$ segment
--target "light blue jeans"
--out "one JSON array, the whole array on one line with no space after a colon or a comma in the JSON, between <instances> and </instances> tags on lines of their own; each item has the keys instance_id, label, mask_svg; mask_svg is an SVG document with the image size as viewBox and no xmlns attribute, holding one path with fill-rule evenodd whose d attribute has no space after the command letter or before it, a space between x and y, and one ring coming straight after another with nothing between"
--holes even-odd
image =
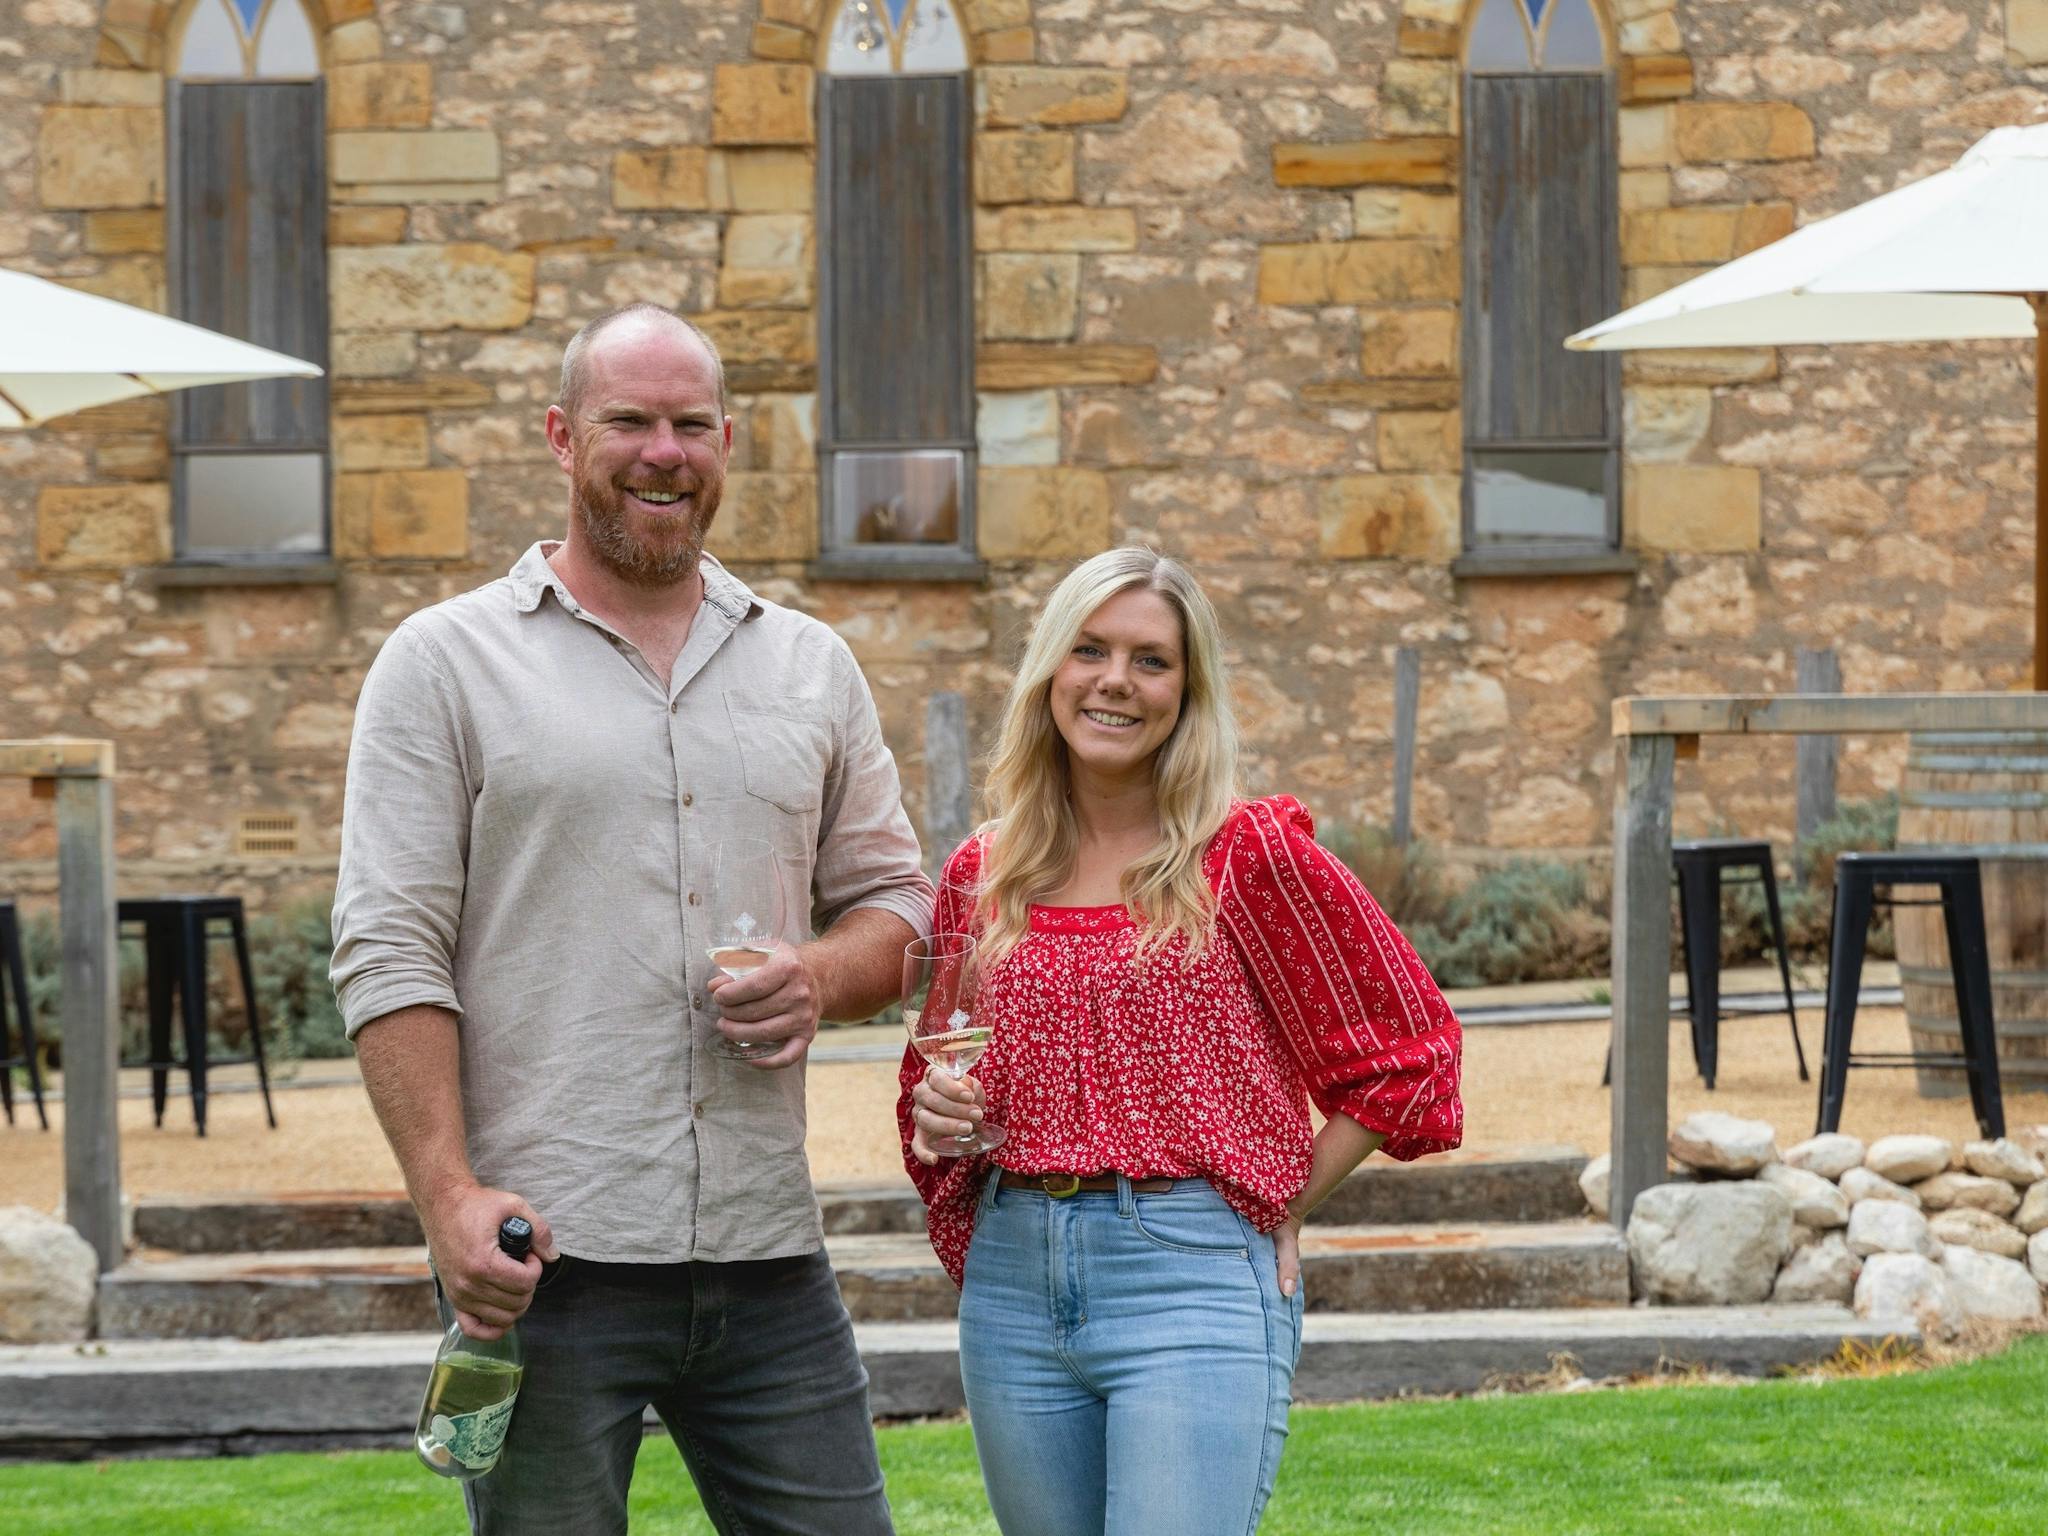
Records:
<instances>
[{"instance_id":1,"label":"light blue jeans","mask_svg":"<svg viewBox=\"0 0 2048 1536\"><path fill-rule=\"evenodd\" d=\"M1273 1239L1259 1233L1203 1179L1180 1180L1167 1192L1137 1195L1121 1177L1117 1190L1053 1198L1036 1191L999 1188L993 1169L984 1188L966 1268L960 1315L960 1369L989 1500L1004 1536L1247 1536L1255 1530L1277 1475L1301 1335L1302 1291L1287 1299L1278 1290Z\"/></svg>"}]
</instances>

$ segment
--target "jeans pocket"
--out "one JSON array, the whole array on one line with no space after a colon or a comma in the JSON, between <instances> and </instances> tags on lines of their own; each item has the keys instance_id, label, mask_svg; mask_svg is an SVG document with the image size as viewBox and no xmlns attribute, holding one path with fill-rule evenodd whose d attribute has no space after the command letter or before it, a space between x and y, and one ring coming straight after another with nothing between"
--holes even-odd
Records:
<instances>
[{"instance_id":1,"label":"jeans pocket","mask_svg":"<svg viewBox=\"0 0 2048 1536\"><path fill-rule=\"evenodd\" d=\"M1211 1191L1204 1190L1194 1194L1170 1193L1135 1197L1133 1223L1137 1233L1151 1245L1170 1252L1209 1257L1245 1258L1249 1256L1247 1229L1242 1217Z\"/></svg>"}]
</instances>

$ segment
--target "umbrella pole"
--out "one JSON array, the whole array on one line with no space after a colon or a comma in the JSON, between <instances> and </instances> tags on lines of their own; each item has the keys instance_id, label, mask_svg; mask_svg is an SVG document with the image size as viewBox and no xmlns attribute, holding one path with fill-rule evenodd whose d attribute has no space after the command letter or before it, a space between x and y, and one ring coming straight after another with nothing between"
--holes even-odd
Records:
<instances>
[{"instance_id":1,"label":"umbrella pole","mask_svg":"<svg viewBox=\"0 0 2048 1536\"><path fill-rule=\"evenodd\" d=\"M2033 684L2035 691L2048 691L2048 294L2036 292L2028 295L2036 323L2036 507L2035 622Z\"/></svg>"}]
</instances>

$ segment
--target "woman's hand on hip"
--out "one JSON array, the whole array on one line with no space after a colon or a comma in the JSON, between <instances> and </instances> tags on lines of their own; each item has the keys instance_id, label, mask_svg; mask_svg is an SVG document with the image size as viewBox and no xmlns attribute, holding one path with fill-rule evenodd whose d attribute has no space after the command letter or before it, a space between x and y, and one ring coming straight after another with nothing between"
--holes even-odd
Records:
<instances>
[{"instance_id":1,"label":"woman's hand on hip","mask_svg":"<svg viewBox=\"0 0 2048 1536\"><path fill-rule=\"evenodd\" d=\"M985 1098L980 1082L970 1076L957 1079L933 1067L912 1090L913 1154L927 1167L938 1163L941 1154L933 1149L932 1142L944 1138L956 1138L970 1134L983 1118Z\"/></svg>"},{"instance_id":2,"label":"woman's hand on hip","mask_svg":"<svg viewBox=\"0 0 2048 1536\"><path fill-rule=\"evenodd\" d=\"M1302 1222L1300 1218L1292 1216L1274 1232L1276 1266L1280 1291L1283 1296L1291 1298L1299 1287L1300 1279L1299 1239Z\"/></svg>"}]
</instances>

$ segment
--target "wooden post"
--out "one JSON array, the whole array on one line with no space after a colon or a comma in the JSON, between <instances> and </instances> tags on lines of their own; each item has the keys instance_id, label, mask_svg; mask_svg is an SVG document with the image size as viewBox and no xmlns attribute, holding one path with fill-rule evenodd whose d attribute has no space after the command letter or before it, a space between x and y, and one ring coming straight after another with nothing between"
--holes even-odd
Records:
<instances>
[{"instance_id":1,"label":"wooden post","mask_svg":"<svg viewBox=\"0 0 2048 1536\"><path fill-rule=\"evenodd\" d=\"M1413 646L1402 646L1397 649L1395 658L1393 807L1391 833L1396 846L1407 848L1412 840L1412 786L1419 685L1419 654Z\"/></svg>"},{"instance_id":2,"label":"wooden post","mask_svg":"<svg viewBox=\"0 0 2048 1536\"><path fill-rule=\"evenodd\" d=\"M113 1270L123 1259L117 1107L118 1016L117 949L113 807L114 748L112 742L84 740L0 741L0 778L30 778L41 795L53 785L58 836L66 1219L94 1248L102 1272Z\"/></svg>"},{"instance_id":3,"label":"wooden post","mask_svg":"<svg viewBox=\"0 0 2048 1536\"><path fill-rule=\"evenodd\" d=\"M927 702L925 728L926 809L925 848L927 862L935 872L972 830L972 797L970 756L964 698L959 692L943 691L933 694Z\"/></svg>"},{"instance_id":4,"label":"wooden post","mask_svg":"<svg viewBox=\"0 0 2048 1536\"><path fill-rule=\"evenodd\" d=\"M1838 743L1831 733L1799 736L1796 748L1796 838L1799 850L1795 860L1802 882L1805 877L1805 848L1819 827L1835 815ZM1832 649L1801 649L1797 652L1796 683L1799 692L1807 694L1835 694L1840 692L1841 673L1838 657Z\"/></svg>"},{"instance_id":5,"label":"wooden post","mask_svg":"<svg viewBox=\"0 0 2048 1536\"><path fill-rule=\"evenodd\" d=\"M1672 835L1674 740L1670 735L1621 736L1616 751L1611 997L1613 1002L1610 1220L1624 1231L1637 1194L1666 1180Z\"/></svg>"}]
</instances>

